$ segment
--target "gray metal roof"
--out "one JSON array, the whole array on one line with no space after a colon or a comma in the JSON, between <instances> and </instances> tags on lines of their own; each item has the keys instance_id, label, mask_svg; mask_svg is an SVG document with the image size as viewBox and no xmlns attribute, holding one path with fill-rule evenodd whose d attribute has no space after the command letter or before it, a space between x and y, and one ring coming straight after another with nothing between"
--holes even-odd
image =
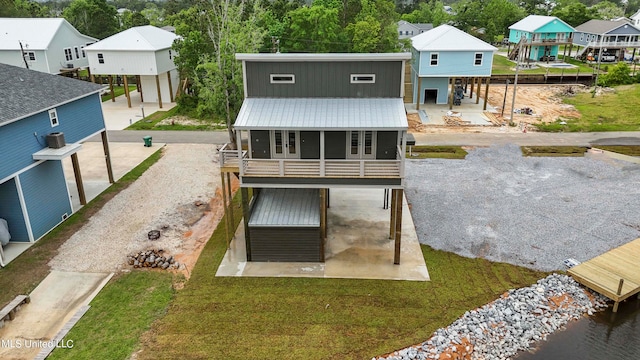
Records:
<instances>
[{"instance_id":1,"label":"gray metal roof","mask_svg":"<svg viewBox=\"0 0 640 360\"><path fill-rule=\"evenodd\" d=\"M258 226L262 227L275 226L308 227L316 227L320 226L320 202L318 189L272 189L266 188L261 190L256 203L249 222L249 226Z\"/></svg>"},{"instance_id":2,"label":"gray metal roof","mask_svg":"<svg viewBox=\"0 0 640 360\"><path fill-rule=\"evenodd\" d=\"M100 91L104 86L69 78L63 76L50 74L4 64L0 64L0 126L19 120L26 117L92 94Z\"/></svg>"},{"instance_id":3,"label":"gray metal roof","mask_svg":"<svg viewBox=\"0 0 640 360\"><path fill-rule=\"evenodd\" d=\"M628 21L622 20L615 21L605 20L598 20L592 19L576 27L575 29L577 32L581 32L597 34L605 34L620 27L627 25L629 29L629 34L637 34L637 29L632 26Z\"/></svg>"},{"instance_id":4,"label":"gray metal roof","mask_svg":"<svg viewBox=\"0 0 640 360\"><path fill-rule=\"evenodd\" d=\"M384 130L406 130L408 126L403 100L399 98L248 98L244 101L236 120L234 127L240 130L254 129L285 130L345 130L349 129Z\"/></svg>"},{"instance_id":5,"label":"gray metal roof","mask_svg":"<svg viewBox=\"0 0 640 360\"><path fill-rule=\"evenodd\" d=\"M280 61L293 61L297 62L304 61L380 61L407 60L411 59L411 53L406 52L402 53L235 53L236 60L251 61L265 61L269 62Z\"/></svg>"}]
</instances>

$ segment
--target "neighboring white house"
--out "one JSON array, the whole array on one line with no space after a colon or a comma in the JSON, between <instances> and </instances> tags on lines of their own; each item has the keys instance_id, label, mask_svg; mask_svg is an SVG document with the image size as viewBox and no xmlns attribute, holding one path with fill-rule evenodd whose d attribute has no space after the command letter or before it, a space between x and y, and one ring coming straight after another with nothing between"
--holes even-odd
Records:
<instances>
[{"instance_id":1,"label":"neighboring white house","mask_svg":"<svg viewBox=\"0 0 640 360\"><path fill-rule=\"evenodd\" d=\"M174 96L179 84L179 76L173 60L176 52L171 49L173 42L179 36L168 31L149 25L131 28L100 41L86 48L91 73L95 75L110 75L139 76L142 102L158 102L161 108L163 102L174 102Z\"/></svg>"},{"instance_id":2,"label":"neighboring white house","mask_svg":"<svg viewBox=\"0 0 640 360\"><path fill-rule=\"evenodd\" d=\"M418 23L414 24L403 20L399 20L398 23L398 27L399 39L404 39L412 37L433 29L433 25L430 23Z\"/></svg>"},{"instance_id":3,"label":"neighboring white house","mask_svg":"<svg viewBox=\"0 0 640 360\"><path fill-rule=\"evenodd\" d=\"M58 74L68 69L88 67L88 61L83 48L99 40L82 34L63 18L0 18L0 63L31 69L52 74Z\"/></svg>"},{"instance_id":4,"label":"neighboring white house","mask_svg":"<svg viewBox=\"0 0 640 360\"><path fill-rule=\"evenodd\" d=\"M634 14L630 16L630 20L631 20L633 25L637 27L640 26L640 8L639 10L634 13Z\"/></svg>"}]
</instances>

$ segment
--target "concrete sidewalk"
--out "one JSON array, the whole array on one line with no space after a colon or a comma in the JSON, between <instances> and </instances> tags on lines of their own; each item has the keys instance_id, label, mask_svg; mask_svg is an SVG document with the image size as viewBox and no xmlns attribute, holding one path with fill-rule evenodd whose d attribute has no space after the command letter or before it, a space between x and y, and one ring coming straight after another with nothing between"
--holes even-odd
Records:
<instances>
[{"instance_id":1,"label":"concrete sidewalk","mask_svg":"<svg viewBox=\"0 0 640 360\"><path fill-rule=\"evenodd\" d=\"M56 335L62 328L81 307L88 305L91 301L107 283L113 274L91 273L80 273L53 271L30 293L30 303L22 306L21 310L17 313L15 319L7 323L0 330L0 338L2 342L0 349L0 359L33 359Z\"/></svg>"}]
</instances>

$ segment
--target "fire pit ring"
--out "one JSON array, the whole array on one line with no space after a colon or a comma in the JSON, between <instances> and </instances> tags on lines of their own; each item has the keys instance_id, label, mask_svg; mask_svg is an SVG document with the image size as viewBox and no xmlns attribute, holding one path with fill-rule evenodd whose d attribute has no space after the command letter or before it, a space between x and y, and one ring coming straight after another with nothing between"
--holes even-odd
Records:
<instances>
[{"instance_id":1,"label":"fire pit ring","mask_svg":"<svg viewBox=\"0 0 640 360\"><path fill-rule=\"evenodd\" d=\"M148 232L148 239L153 241L159 239L160 235L160 231L156 230L152 230Z\"/></svg>"}]
</instances>

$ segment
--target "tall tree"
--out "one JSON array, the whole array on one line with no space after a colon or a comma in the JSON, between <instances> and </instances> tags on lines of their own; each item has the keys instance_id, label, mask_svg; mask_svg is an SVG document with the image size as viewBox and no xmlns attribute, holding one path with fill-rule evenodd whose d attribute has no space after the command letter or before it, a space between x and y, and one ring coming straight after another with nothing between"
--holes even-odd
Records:
<instances>
[{"instance_id":1,"label":"tall tree","mask_svg":"<svg viewBox=\"0 0 640 360\"><path fill-rule=\"evenodd\" d=\"M339 12L337 8L328 8L323 5L318 5L314 3L311 7L302 7L288 13L288 28L285 32L285 37L281 42L281 49L285 52L338 52L345 51L346 46L345 39L341 38L341 30L339 18Z\"/></svg>"},{"instance_id":2,"label":"tall tree","mask_svg":"<svg viewBox=\"0 0 640 360\"><path fill-rule=\"evenodd\" d=\"M63 15L78 31L86 35L102 39L114 34L118 31L119 25L117 17L117 12L115 7L107 3L106 0L73 0L68 8L64 10Z\"/></svg>"},{"instance_id":3,"label":"tall tree","mask_svg":"<svg viewBox=\"0 0 640 360\"><path fill-rule=\"evenodd\" d=\"M263 15L264 11L258 2L251 4L244 0L210 0L210 4L206 35L213 45L213 55L205 58L205 62L198 66L196 71L200 101L198 106L200 111L212 112L225 118L230 142L235 145L235 134L232 129L232 125L237 115L243 100L243 91L242 64L234 58L236 53L252 53L257 51L265 31L257 26L258 20Z\"/></svg>"},{"instance_id":4,"label":"tall tree","mask_svg":"<svg viewBox=\"0 0 640 360\"><path fill-rule=\"evenodd\" d=\"M551 15L555 16L561 19L570 25L574 27L584 23L589 20L596 18L596 14L592 10L582 3L576 0L565 0L554 8Z\"/></svg>"}]
</instances>

